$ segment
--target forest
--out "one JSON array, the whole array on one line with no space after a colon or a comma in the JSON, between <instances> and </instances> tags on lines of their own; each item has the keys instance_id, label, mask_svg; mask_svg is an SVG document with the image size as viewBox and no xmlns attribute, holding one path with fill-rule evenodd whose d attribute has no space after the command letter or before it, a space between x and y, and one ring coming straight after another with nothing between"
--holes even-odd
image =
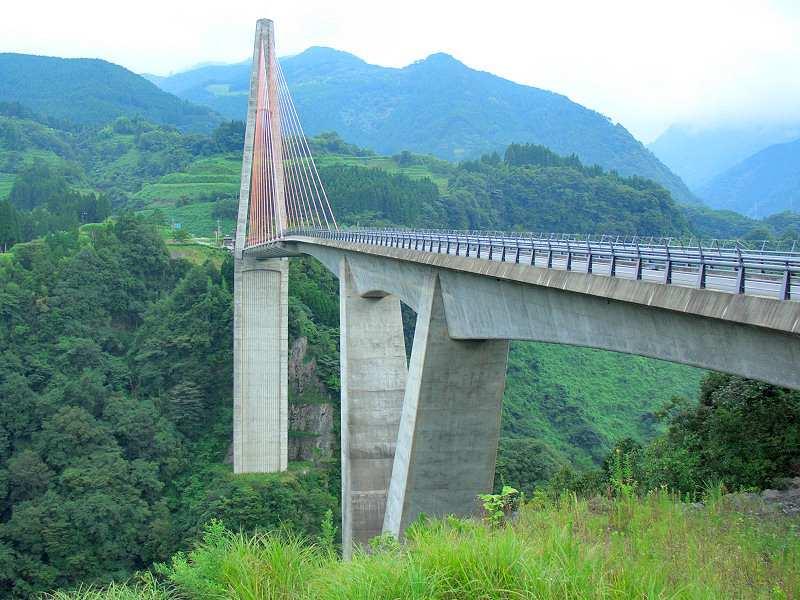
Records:
<instances>
[{"instance_id":1,"label":"forest","mask_svg":"<svg viewBox=\"0 0 800 600\"><path fill-rule=\"evenodd\" d=\"M286 474L234 477L228 459L231 436L231 315L232 261L222 252L202 245L189 259L163 219L166 211L208 208L223 217L237 198L221 172L241 145L242 123L224 123L209 135L191 134L126 116L81 135L8 106L0 133L2 171L15 175L0 208L0 482L0 593L22 599L45 591L123 580L152 567L160 578L191 586L194 566L181 567L181 554L200 542L208 550L234 547L237 535L272 535L277 531L314 540L335 552L340 470L336 452L293 463ZM495 491L510 485L556 510L560 497L591 498L627 490L634 496L665 488L692 501L705 499L714 485L730 491L764 489L800 473L800 395L762 383L595 351L516 343L512 348ZM799 224L795 214L756 221L678 205L662 186L638 177L625 177L530 144L512 144L503 152L456 164L409 153L380 158L330 134L312 140L335 212L344 224L524 230L725 236L728 231L773 238L789 237ZM312 365L316 385L303 389L293 380L292 403L326 402L338 410L338 285L317 262L292 260L290 283L290 344L306 339L305 364ZM184 186L176 199L158 195L170 186Z\"/></svg>"}]
</instances>

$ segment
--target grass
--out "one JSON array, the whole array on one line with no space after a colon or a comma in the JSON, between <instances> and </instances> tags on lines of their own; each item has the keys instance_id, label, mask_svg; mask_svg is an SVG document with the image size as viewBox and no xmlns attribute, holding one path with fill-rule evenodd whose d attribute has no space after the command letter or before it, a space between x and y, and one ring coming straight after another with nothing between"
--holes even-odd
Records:
<instances>
[{"instance_id":1,"label":"grass","mask_svg":"<svg viewBox=\"0 0 800 600\"><path fill-rule=\"evenodd\" d=\"M212 215L215 203L211 202L202 202L183 206L166 205L158 207L170 224L180 224L180 228L188 232L195 237L206 237L213 238L217 225L217 219ZM235 221L231 219L220 219L220 226L223 235L232 233L235 229ZM148 215L154 212L155 208L140 210L139 214Z\"/></svg>"},{"instance_id":2,"label":"grass","mask_svg":"<svg viewBox=\"0 0 800 600\"><path fill-rule=\"evenodd\" d=\"M210 260L216 268L219 268L223 261L226 254L226 250L204 244L191 242L179 243L168 241L167 246L171 258L176 259L184 259L194 264L203 264Z\"/></svg>"},{"instance_id":3,"label":"grass","mask_svg":"<svg viewBox=\"0 0 800 600\"><path fill-rule=\"evenodd\" d=\"M234 534L215 522L206 531L203 542L187 554L179 554L157 570L172 587L144 598L190 598L362 600L383 599L604 599L647 598L651 599L796 598L800 593L800 547L797 521L778 519L763 521L734 510L726 495L710 498L702 508L684 504L662 491L639 499L579 499L569 494L556 503L537 498L523 507L513 525L494 528L478 521L451 518L412 525L403 544L381 538L370 553L357 553L351 562L340 562L328 538L312 543L287 533ZM128 598L117 585L104 595L96 590L56 596L59 600ZM156 588L153 581L146 593Z\"/></svg>"}]
</instances>

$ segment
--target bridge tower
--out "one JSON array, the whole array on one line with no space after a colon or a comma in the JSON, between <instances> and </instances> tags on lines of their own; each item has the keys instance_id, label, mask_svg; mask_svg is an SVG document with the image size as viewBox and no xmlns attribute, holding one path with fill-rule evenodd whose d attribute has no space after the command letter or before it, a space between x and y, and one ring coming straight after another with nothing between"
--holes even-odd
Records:
<instances>
[{"instance_id":1,"label":"bridge tower","mask_svg":"<svg viewBox=\"0 0 800 600\"><path fill-rule=\"evenodd\" d=\"M287 469L288 446L288 254L278 244L291 229L336 230L336 223L275 52L274 26L272 20L262 19L256 23L234 254L234 467L235 473L277 472Z\"/></svg>"},{"instance_id":2,"label":"bridge tower","mask_svg":"<svg viewBox=\"0 0 800 600\"><path fill-rule=\"evenodd\" d=\"M281 472L288 466L288 258L256 259L244 255L245 248L263 242L286 229L284 162L277 155L281 150L280 104L276 96L277 80L273 22L262 18L257 22L254 47L246 128L234 257L234 473Z\"/></svg>"}]
</instances>

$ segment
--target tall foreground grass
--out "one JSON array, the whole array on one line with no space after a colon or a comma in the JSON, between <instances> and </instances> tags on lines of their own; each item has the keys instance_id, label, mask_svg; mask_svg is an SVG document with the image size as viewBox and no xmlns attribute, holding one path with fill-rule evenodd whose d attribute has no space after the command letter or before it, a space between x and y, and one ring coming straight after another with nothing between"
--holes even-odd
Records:
<instances>
[{"instance_id":1,"label":"tall foreground grass","mask_svg":"<svg viewBox=\"0 0 800 600\"><path fill-rule=\"evenodd\" d=\"M569 496L554 504L544 501L526 504L513 524L495 529L476 521L451 518L412 526L403 545L392 540L380 539L371 553L359 553L350 563L341 562L327 545L311 544L287 534L263 534L250 537L226 531L217 523L207 529L203 543L187 555L180 554L159 568L164 584L151 579L128 586L55 595L60 599L222 599L516 599L671 598L680 599L765 598L779 599L800 598L800 532L796 524L782 518L757 519L731 509L726 497L712 499L704 508L683 504L664 494L653 494L643 499L581 500Z\"/></svg>"}]
</instances>

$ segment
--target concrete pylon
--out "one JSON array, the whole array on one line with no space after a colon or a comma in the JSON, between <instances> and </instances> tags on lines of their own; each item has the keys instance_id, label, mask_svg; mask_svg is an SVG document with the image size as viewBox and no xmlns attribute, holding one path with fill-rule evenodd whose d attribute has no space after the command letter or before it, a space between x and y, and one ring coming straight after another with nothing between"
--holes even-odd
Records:
<instances>
[{"instance_id":1,"label":"concrete pylon","mask_svg":"<svg viewBox=\"0 0 800 600\"><path fill-rule=\"evenodd\" d=\"M421 296L398 438L384 520L383 531L397 536L422 513L433 516L474 514L478 508L476 494L490 492L493 483L509 344L508 340L454 340L449 337L439 276L432 274Z\"/></svg>"},{"instance_id":2,"label":"concrete pylon","mask_svg":"<svg viewBox=\"0 0 800 600\"><path fill-rule=\"evenodd\" d=\"M254 46L242 170L234 259L234 473L273 472L287 469L288 458L288 258L257 260L244 254L249 226L253 226L252 211L265 218L258 200L251 202L251 191L257 112L259 105L259 82L270 81L268 90L273 98L275 73L270 72L271 59L274 48L273 22L262 18L257 22ZM267 159L274 162L277 185L277 204L282 205L283 195L281 161L273 155ZM272 136L280 135L280 127L272 127ZM279 212L276 219L280 222L284 214ZM279 137L272 145L279 147ZM276 118L274 110L269 118Z\"/></svg>"},{"instance_id":3,"label":"concrete pylon","mask_svg":"<svg viewBox=\"0 0 800 600\"><path fill-rule=\"evenodd\" d=\"M341 468L342 490L342 538L344 559L349 559L354 544L363 544L373 537L381 534L388 487L391 474L407 376L405 345L399 299L395 296L361 297L356 289L347 259L340 260L340 333L341 387Z\"/></svg>"},{"instance_id":4,"label":"concrete pylon","mask_svg":"<svg viewBox=\"0 0 800 600\"><path fill-rule=\"evenodd\" d=\"M288 259L255 260L246 257L235 261L234 358L234 473L266 473L286 470L288 465Z\"/></svg>"}]
</instances>

